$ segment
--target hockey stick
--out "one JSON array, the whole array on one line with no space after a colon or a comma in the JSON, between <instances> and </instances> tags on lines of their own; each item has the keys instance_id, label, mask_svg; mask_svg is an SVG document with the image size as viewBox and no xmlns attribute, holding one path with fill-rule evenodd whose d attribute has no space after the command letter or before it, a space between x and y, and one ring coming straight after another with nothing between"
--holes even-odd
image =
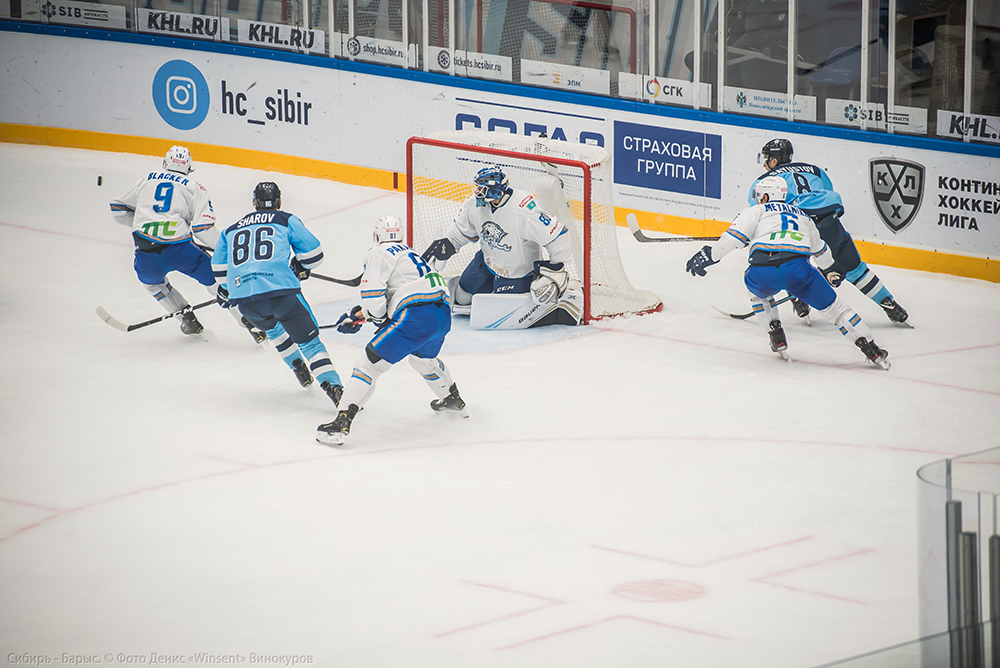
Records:
<instances>
[{"instance_id":1,"label":"hockey stick","mask_svg":"<svg viewBox=\"0 0 1000 668\"><path fill-rule=\"evenodd\" d=\"M340 279L329 277L315 273L311 273L310 277L330 282L352 287L356 287L360 285L363 274L351 279Z\"/></svg>"},{"instance_id":2,"label":"hockey stick","mask_svg":"<svg viewBox=\"0 0 1000 668\"><path fill-rule=\"evenodd\" d=\"M163 316L132 325L126 325L112 316L102 307L98 307L96 310L99 317L109 325L123 332L128 332L172 318L181 313L183 310L170 313ZM213 299L190 307L192 311L214 304L217 300Z\"/></svg>"},{"instance_id":3,"label":"hockey stick","mask_svg":"<svg viewBox=\"0 0 1000 668\"><path fill-rule=\"evenodd\" d=\"M637 241L644 243L657 242L675 242L698 241L716 241L720 237L693 237L689 236L677 237L650 237L644 234L638 225L637 216L633 213L628 213L626 220L629 228L632 232Z\"/></svg>"},{"instance_id":4,"label":"hockey stick","mask_svg":"<svg viewBox=\"0 0 1000 668\"><path fill-rule=\"evenodd\" d=\"M720 313L729 317L736 319L744 320L754 316L755 312L751 311L750 313L742 314L735 314L727 312L713 305L712 307ZM774 307L793 299L793 295L788 295L774 302Z\"/></svg>"}]
</instances>

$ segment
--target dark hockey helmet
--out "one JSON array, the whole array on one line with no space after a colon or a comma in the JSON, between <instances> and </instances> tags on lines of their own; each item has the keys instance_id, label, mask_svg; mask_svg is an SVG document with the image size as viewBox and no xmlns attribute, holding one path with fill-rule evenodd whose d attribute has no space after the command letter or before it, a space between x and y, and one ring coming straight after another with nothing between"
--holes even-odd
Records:
<instances>
[{"instance_id":1,"label":"dark hockey helmet","mask_svg":"<svg viewBox=\"0 0 1000 668\"><path fill-rule=\"evenodd\" d=\"M759 156L759 163L764 164L771 158L777 159L779 165L785 164L790 162L793 154L793 148L791 142L786 139L780 138L771 140L764 145L761 150Z\"/></svg>"},{"instance_id":2,"label":"dark hockey helmet","mask_svg":"<svg viewBox=\"0 0 1000 668\"><path fill-rule=\"evenodd\" d=\"M491 203L495 206L504 198L509 188L509 181L507 175L497 166L483 168L479 171L474 181L475 185L475 194L477 201L477 206L485 206L487 202Z\"/></svg>"},{"instance_id":3,"label":"dark hockey helmet","mask_svg":"<svg viewBox=\"0 0 1000 668\"><path fill-rule=\"evenodd\" d=\"M281 193L276 183L272 182L259 182L255 188L253 194L253 203L256 209L276 209L280 208L281 200Z\"/></svg>"}]
</instances>

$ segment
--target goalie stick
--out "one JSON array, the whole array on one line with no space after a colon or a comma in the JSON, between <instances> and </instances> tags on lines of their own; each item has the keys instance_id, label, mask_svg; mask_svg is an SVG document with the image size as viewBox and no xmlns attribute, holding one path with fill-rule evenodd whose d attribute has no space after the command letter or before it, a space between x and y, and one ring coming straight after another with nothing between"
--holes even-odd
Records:
<instances>
[{"instance_id":1,"label":"goalie stick","mask_svg":"<svg viewBox=\"0 0 1000 668\"><path fill-rule=\"evenodd\" d=\"M744 320L754 316L755 312L751 311L750 313L740 314L729 313L713 305L711 306L720 313L729 317L736 319ZM774 302L774 306L782 304L792 299L794 297L790 294Z\"/></svg>"},{"instance_id":2,"label":"goalie stick","mask_svg":"<svg viewBox=\"0 0 1000 668\"><path fill-rule=\"evenodd\" d=\"M638 225L637 216L633 213L629 213L626 218L627 224L636 240L643 243L658 242L675 242L698 241L716 241L720 237L694 237L690 236L668 237L650 237L644 234Z\"/></svg>"},{"instance_id":3,"label":"goalie stick","mask_svg":"<svg viewBox=\"0 0 1000 668\"><path fill-rule=\"evenodd\" d=\"M181 313L183 310L170 313L163 316L132 325L127 325L112 316L102 307L97 307L96 311L99 317L105 322L111 326L123 332L128 332L172 318ZM211 305L217 302L213 299L190 307L192 311Z\"/></svg>"}]
</instances>

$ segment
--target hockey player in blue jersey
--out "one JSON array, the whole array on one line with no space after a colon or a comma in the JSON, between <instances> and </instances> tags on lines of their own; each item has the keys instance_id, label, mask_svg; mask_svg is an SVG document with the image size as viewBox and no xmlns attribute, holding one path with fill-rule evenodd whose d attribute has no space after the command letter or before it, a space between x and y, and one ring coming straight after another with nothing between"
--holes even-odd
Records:
<instances>
[{"instance_id":1,"label":"hockey player in blue jersey","mask_svg":"<svg viewBox=\"0 0 1000 668\"><path fill-rule=\"evenodd\" d=\"M908 319L908 312L894 300L893 296L873 271L862 261L852 238L839 220L844 213L844 205L827 174L817 166L800 162L792 162L793 148L788 139L775 139L766 143L761 149L760 160L768 171L757 179L750 188L748 202L752 204L756 202L755 192L757 184L765 177L778 176L785 180L789 194L788 202L811 216L822 238L830 248L835 262L834 267L836 273L853 284L864 294L880 305L892 322L903 323ZM802 317L808 316L809 308L804 302L792 299L796 314Z\"/></svg>"},{"instance_id":2,"label":"hockey player in blue jersey","mask_svg":"<svg viewBox=\"0 0 1000 668\"><path fill-rule=\"evenodd\" d=\"M235 304L249 321L265 332L303 387L308 387L317 377L324 392L338 405L343 391L342 383L319 336L319 329L311 310L301 293L301 283L324 260L321 244L297 216L281 210L281 193L276 183L262 181L253 190L253 203L256 210L228 227L221 234L212 259L212 269L219 280L218 301L225 309Z\"/></svg>"},{"instance_id":3,"label":"hockey player in blue jersey","mask_svg":"<svg viewBox=\"0 0 1000 668\"><path fill-rule=\"evenodd\" d=\"M788 190L784 180L776 176L762 178L756 185L757 204L742 211L718 241L710 246L705 246L687 261L686 270L697 277L706 275L705 269L735 249L750 246L749 266L744 275L754 312L762 316L758 319L769 335L771 350L786 358L787 340L776 310L773 295L783 290L800 299L838 327L843 335L851 338L869 361L885 369L889 368L888 353L876 345L869 330L860 317L831 286L839 281L834 259L810 217L800 209L784 203ZM822 270L822 275L810 262L811 255Z\"/></svg>"},{"instance_id":4,"label":"hockey player in blue jersey","mask_svg":"<svg viewBox=\"0 0 1000 668\"><path fill-rule=\"evenodd\" d=\"M327 445L341 445L347 438L354 418L373 394L377 379L405 357L412 368L420 374L437 398L429 405L437 412L454 411L466 418L465 403L446 366L437 356L451 327L450 297L444 278L432 269L423 258L403 242L403 230L400 218L386 215L377 221L373 232L374 246L365 257L365 267L360 287L362 303L340 317L337 329L343 333L357 333L367 319L377 326L377 332L358 360L344 390L341 409L334 420L317 428L317 441Z\"/></svg>"},{"instance_id":5,"label":"hockey player in blue jersey","mask_svg":"<svg viewBox=\"0 0 1000 668\"><path fill-rule=\"evenodd\" d=\"M191 277L204 286L213 297L218 290L209 254L195 243L195 239L210 250L215 246L218 233L214 226L216 220L207 189L189 176L194 169L190 151L184 146L172 146L163 159L162 169L149 172L111 200L110 207L116 222L131 228L135 251L134 267L138 278L150 294L170 313L176 313L183 334L196 335L204 329L184 296L170 284L166 274L176 271ZM231 312L241 326L246 327L258 343L265 337L236 313Z\"/></svg>"}]
</instances>

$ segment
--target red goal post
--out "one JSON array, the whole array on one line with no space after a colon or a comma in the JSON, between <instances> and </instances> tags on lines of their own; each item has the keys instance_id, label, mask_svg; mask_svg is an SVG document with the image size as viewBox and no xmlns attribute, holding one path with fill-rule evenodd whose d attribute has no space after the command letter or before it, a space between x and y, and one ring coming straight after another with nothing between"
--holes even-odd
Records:
<instances>
[{"instance_id":1,"label":"red goal post","mask_svg":"<svg viewBox=\"0 0 1000 668\"><path fill-rule=\"evenodd\" d=\"M565 224L571 234L575 266L568 268L572 278L582 286L584 297L583 322L617 316L654 312L662 309L662 302L654 293L634 288L625 274L618 248L618 228L614 220L613 179L610 155L602 147L499 132L465 130L437 132L421 137L411 137L407 143L407 242L420 253L435 239L440 238L473 190L473 179L480 168L497 165L507 174L512 188L534 193L543 207ZM448 277L460 274L478 249L478 244L468 244L448 261L440 273Z\"/></svg>"}]
</instances>

